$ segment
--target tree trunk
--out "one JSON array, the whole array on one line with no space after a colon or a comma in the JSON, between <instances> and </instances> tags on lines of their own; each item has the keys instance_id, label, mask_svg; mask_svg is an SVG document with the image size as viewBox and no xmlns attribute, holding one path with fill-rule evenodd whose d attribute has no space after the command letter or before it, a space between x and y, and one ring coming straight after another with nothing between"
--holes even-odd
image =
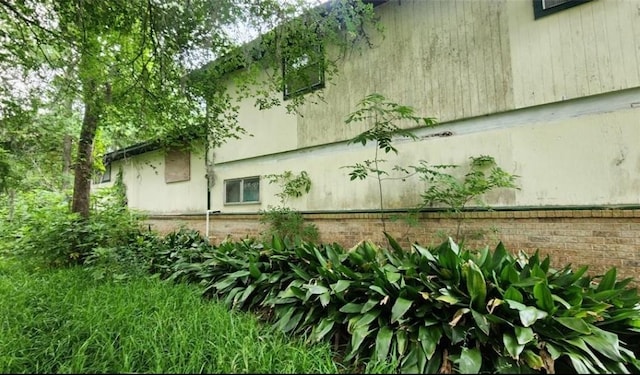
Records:
<instances>
[{"instance_id":1,"label":"tree trunk","mask_svg":"<svg viewBox=\"0 0 640 375\"><path fill-rule=\"evenodd\" d=\"M62 191L67 189L70 178L71 158L72 158L71 154L72 150L72 139L70 134L65 134L63 141L63 162L62 177L63 175L62 182Z\"/></svg>"},{"instance_id":2,"label":"tree trunk","mask_svg":"<svg viewBox=\"0 0 640 375\"><path fill-rule=\"evenodd\" d=\"M79 213L84 219L89 218L91 177L92 171L92 157L93 145L98 125L98 97L96 81L90 78L83 86L84 91L85 105L84 115L78 147L77 159L75 166L74 187L72 205L72 212Z\"/></svg>"}]
</instances>

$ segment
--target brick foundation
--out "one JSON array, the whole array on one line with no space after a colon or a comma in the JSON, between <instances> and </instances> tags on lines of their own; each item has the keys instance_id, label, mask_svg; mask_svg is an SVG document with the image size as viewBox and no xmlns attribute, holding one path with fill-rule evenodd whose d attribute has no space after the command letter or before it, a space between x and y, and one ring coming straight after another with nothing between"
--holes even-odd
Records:
<instances>
[{"instance_id":1,"label":"brick foundation","mask_svg":"<svg viewBox=\"0 0 640 375\"><path fill-rule=\"evenodd\" d=\"M640 270L640 209L596 209L592 210L546 210L467 212L460 231L468 248L480 248L488 245L493 249L500 239L507 249L514 253L520 250L532 255L537 248L542 255L549 255L553 266L558 268L570 263L574 270L583 265L588 265L590 274L597 275L614 266L618 269L618 277L638 277ZM381 245L386 245L380 213L314 213L304 215L305 219L317 225L322 242L336 242L346 247L351 247L367 238ZM455 237L458 222L445 213L439 212L421 213L418 226L410 226L401 220L385 219L386 230L406 248L413 241L423 246L439 244L449 235ZM258 236L264 228L259 221L259 216L252 214L214 214L210 216L209 238L215 245L227 237L234 239ZM206 233L206 215L188 216L151 216L147 221L151 228L163 234L184 226Z\"/></svg>"}]
</instances>

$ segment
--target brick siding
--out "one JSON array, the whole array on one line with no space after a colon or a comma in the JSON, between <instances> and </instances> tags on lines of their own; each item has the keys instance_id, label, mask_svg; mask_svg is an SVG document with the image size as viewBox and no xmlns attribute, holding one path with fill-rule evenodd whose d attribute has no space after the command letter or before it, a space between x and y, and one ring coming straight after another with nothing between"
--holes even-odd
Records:
<instances>
[{"instance_id":1,"label":"brick siding","mask_svg":"<svg viewBox=\"0 0 640 375\"><path fill-rule=\"evenodd\" d=\"M583 265L589 265L589 274L598 275L615 265L619 277L638 277L640 270L640 209L596 209L592 210L546 210L467 212L461 226L461 237L467 247L476 248L487 246L494 248L500 240L510 252L516 253L521 250L531 255L538 249L542 256L550 255L552 266L558 268L571 264L574 270ZM304 215L306 220L317 225L321 237L319 241L329 243L336 242L346 247L350 247L367 238L382 246L386 245L380 213L318 213ZM389 213L385 218L386 230L405 247L414 242L423 246L440 244L449 235L455 237L458 222L443 212L421 213L417 226L409 226L404 220L394 220ZM251 214L212 214L210 218L209 239L215 245L227 237L234 239L258 236L264 228L259 221L259 216ZM205 215L188 216L153 216L148 218L149 227L161 233L166 233L184 226L206 233Z\"/></svg>"}]
</instances>

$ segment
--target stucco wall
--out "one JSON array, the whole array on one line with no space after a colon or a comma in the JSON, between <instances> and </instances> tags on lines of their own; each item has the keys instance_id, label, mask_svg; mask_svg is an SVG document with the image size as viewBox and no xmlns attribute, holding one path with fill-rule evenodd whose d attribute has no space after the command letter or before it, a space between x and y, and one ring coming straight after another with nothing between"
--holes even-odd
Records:
<instances>
[{"instance_id":1,"label":"stucco wall","mask_svg":"<svg viewBox=\"0 0 640 375\"><path fill-rule=\"evenodd\" d=\"M112 181L108 184L102 184L93 187L98 188L112 184L119 169L122 168L123 174L123 181L126 187L128 203L129 207L152 214L201 213L205 211L207 206L207 184L204 155L204 151L196 150L190 152L190 179L186 181L170 182L165 182L165 159L163 151L158 150L114 161L112 165Z\"/></svg>"},{"instance_id":2,"label":"stucco wall","mask_svg":"<svg viewBox=\"0 0 640 375\"><path fill-rule=\"evenodd\" d=\"M212 155L216 182L211 191L211 209L227 212L255 212L277 203L277 187L262 181L260 204L224 205L222 190L225 179L305 170L310 174L314 188L308 195L289 204L300 210L363 210L379 208L377 181L349 181L347 166L374 157L373 147L349 146L344 142L367 128L365 123L345 125L344 120L364 96L376 91L396 102L414 107L418 115L434 117L441 123L437 128L416 130L424 138L417 142L398 142L400 156L382 155L389 171L394 164L411 165L423 159L433 164L464 164L471 155L491 154L506 171L520 175L520 190L491 194L487 202L494 206L540 207L576 205L640 205L640 152L636 145L640 139L640 0L596 0L535 20L531 0L468 1L464 0L392 0L375 8L385 29L384 36L372 34L373 48L351 53L339 63L340 73L321 92L324 100L305 104L295 118L276 108L266 112L257 111L251 99L241 102L240 124L255 136L230 141ZM405 182L384 181L386 208L401 208L417 204L423 184L417 179ZM428 137L442 131L452 132L450 137Z\"/></svg>"},{"instance_id":3,"label":"stucco wall","mask_svg":"<svg viewBox=\"0 0 640 375\"><path fill-rule=\"evenodd\" d=\"M498 115L450 123L445 127L452 135L445 137L430 137L427 131L416 133L424 137L418 141L398 141L399 155L384 154L380 157L387 160L381 168L391 172L393 165L417 165L421 159L433 164L465 164L471 156L492 155L503 169L518 176L519 190L505 190L489 194L485 201L495 207L533 207L590 205L640 205L640 149L636 146L640 140L640 108L632 105L634 98L640 99L640 89L622 95L612 94L560 103L540 108L525 109ZM287 169L297 173L303 170L307 171L312 181L312 187L308 195L290 201L290 206L300 210L369 210L380 208L377 183L376 179L350 181L348 169L344 167L375 156L374 146L342 143L327 146L215 165L216 184L211 189L212 209L224 212L255 212L277 203L278 186L269 184L264 178L261 185L261 203L244 205L223 205L223 181L230 178L281 173ZM385 208L403 208L415 206L420 200L419 194L427 186L419 179L414 177L405 181L393 180L383 181L384 202ZM432 128L432 133L442 129Z\"/></svg>"}]
</instances>

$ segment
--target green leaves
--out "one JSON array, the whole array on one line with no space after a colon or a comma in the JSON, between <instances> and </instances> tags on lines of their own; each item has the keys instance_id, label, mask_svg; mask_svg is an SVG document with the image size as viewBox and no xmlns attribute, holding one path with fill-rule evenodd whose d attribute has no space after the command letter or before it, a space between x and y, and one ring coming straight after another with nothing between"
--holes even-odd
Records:
<instances>
[{"instance_id":1,"label":"green leaves","mask_svg":"<svg viewBox=\"0 0 640 375\"><path fill-rule=\"evenodd\" d=\"M395 322L402 318L402 317L410 308L414 301L402 298L398 298L393 306L391 313L391 323Z\"/></svg>"},{"instance_id":2,"label":"green leaves","mask_svg":"<svg viewBox=\"0 0 640 375\"><path fill-rule=\"evenodd\" d=\"M548 258L522 255L516 259L500 243L492 254L487 250L472 252L449 240L434 248L427 248L414 244L412 251L405 251L387 233L391 249L382 248L366 240L347 250L337 245L320 246L305 242L227 243L218 248L208 248L205 261L200 256L196 265L178 267L184 280L197 281L197 275L206 275L206 293L217 294L232 307L247 309L272 309L274 326L290 334L308 333L310 341L331 340L346 332L346 360L398 361L400 372L434 372L445 366L464 373L499 372L504 368L523 373L552 369L556 360L576 371L605 372L640 372L632 348L640 327L639 297L634 290L624 288L625 283L614 281L613 270L603 276L601 283L593 283L580 269L577 276L567 268L557 272L550 269Z\"/></svg>"}]
</instances>

